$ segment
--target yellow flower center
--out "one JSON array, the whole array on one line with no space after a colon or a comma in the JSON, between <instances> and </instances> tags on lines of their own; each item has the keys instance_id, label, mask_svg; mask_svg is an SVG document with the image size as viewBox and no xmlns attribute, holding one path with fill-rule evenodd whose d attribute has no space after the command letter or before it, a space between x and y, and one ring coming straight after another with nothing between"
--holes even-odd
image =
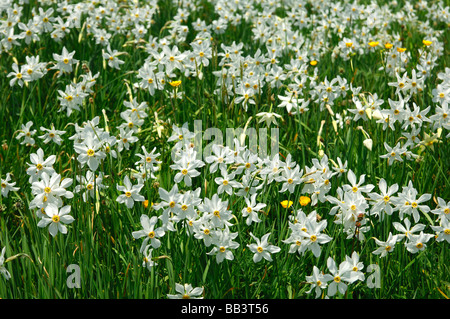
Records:
<instances>
[{"instance_id":1,"label":"yellow flower center","mask_svg":"<svg viewBox=\"0 0 450 319\"><path fill-rule=\"evenodd\" d=\"M334 281L337 283L338 283L342 280L341 279L339 276L335 276L337 277L334 277Z\"/></svg>"},{"instance_id":2,"label":"yellow flower center","mask_svg":"<svg viewBox=\"0 0 450 319\"><path fill-rule=\"evenodd\" d=\"M90 158L91 157L95 155L95 151L91 149L88 149L87 154Z\"/></svg>"},{"instance_id":3,"label":"yellow flower center","mask_svg":"<svg viewBox=\"0 0 450 319\"><path fill-rule=\"evenodd\" d=\"M151 239L155 237L155 233L156 232L153 231L149 232L148 237L151 238Z\"/></svg>"},{"instance_id":4,"label":"yellow flower center","mask_svg":"<svg viewBox=\"0 0 450 319\"><path fill-rule=\"evenodd\" d=\"M44 190L45 193L49 194L51 192L51 188L49 187L45 187Z\"/></svg>"},{"instance_id":5,"label":"yellow flower center","mask_svg":"<svg viewBox=\"0 0 450 319\"><path fill-rule=\"evenodd\" d=\"M131 192L127 191L125 194L125 196L129 198L129 196L130 198L132 194L131 193Z\"/></svg>"},{"instance_id":6,"label":"yellow flower center","mask_svg":"<svg viewBox=\"0 0 450 319\"><path fill-rule=\"evenodd\" d=\"M315 242L317 239L318 238L314 235L313 234L310 238L311 242Z\"/></svg>"},{"instance_id":7,"label":"yellow flower center","mask_svg":"<svg viewBox=\"0 0 450 319\"><path fill-rule=\"evenodd\" d=\"M63 61L64 64L68 64L69 63L69 59L65 58Z\"/></svg>"},{"instance_id":8,"label":"yellow flower center","mask_svg":"<svg viewBox=\"0 0 450 319\"><path fill-rule=\"evenodd\" d=\"M423 244L419 242L419 243L416 244L416 247L419 249L423 248Z\"/></svg>"},{"instance_id":9,"label":"yellow flower center","mask_svg":"<svg viewBox=\"0 0 450 319\"><path fill-rule=\"evenodd\" d=\"M176 202L172 201L169 203L169 206L170 208L174 208L176 204L174 203Z\"/></svg>"},{"instance_id":10,"label":"yellow flower center","mask_svg":"<svg viewBox=\"0 0 450 319\"><path fill-rule=\"evenodd\" d=\"M225 252L226 248L222 246L219 248L219 250L222 254L223 253Z\"/></svg>"},{"instance_id":11,"label":"yellow flower center","mask_svg":"<svg viewBox=\"0 0 450 319\"><path fill-rule=\"evenodd\" d=\"M52 221L56 223L58 223L60 221L60 217L58 215L54 215L52 218Z\"/></svg>"},{"instance_id":12,"label":"yellow flower center","mask_svg":"<svg viewBox=\"0 0 450 319\"><path fill-rule=\"evenodd\" d=\"M184 169L180 172L184 175L187 175L188 172L187 169Z\"/></svg>"},{"instance_id":13,"label":"yellow flower center","mask_svg":"<svg viewBox=\"0 0 450 319\"><path fill-rule=\"evenodd\" d=\"M89 184L85 187L89 190L92 190L93 189L93 185L91 184Z\"/></svg>"}]
</instances>

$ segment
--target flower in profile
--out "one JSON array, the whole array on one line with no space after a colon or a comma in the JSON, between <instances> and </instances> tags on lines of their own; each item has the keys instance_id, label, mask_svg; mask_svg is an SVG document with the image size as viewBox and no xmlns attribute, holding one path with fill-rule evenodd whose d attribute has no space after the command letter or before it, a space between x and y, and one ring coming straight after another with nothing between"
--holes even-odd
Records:
<instances>
[{"instance_id":1,"label":"flower in profile","mask_svg":"<svg viewBox=\"0 0 450 319\"><path fill-rule=\"evenodd\" d=\"M19 187L15 187L16 183L17 182L14 182L10 183L11 179L10 173L7 173L5 179L0 179L1 181L1 193L3 197L8 197L8 193L11 191L13 191L15 192L19 190Z\"/></svg>"},{"instance_id":2,"label":"flower in profile","mask_svg":"<svg viewBox=\"0 0 450 319\"><path fill-rule=\"evenodd\" d=\"M5 258L6 247L3 247L3 248L0 255L0 272L4 277L7 280L9 280L11 277L10 273L8 271L4 266Z\"/></svg>"},{"instance_id":3,"label":"flower in profile","mask_svg":"<svg viewBox=\"0 0 450 319\"><path fill-rule=\"evenodd\" d=\"M373 48L374 47L378 46L379 44L380 43L376 41L372 41L368 43L369 46Z\"/></svg>"},{"instance_id":4,"label":"flower in profile","mask_svg":"<svg viewBox=\"0 0 450 319\"><path fill-rule=\"evenodd\" d=\"M185 283L187 284L182 285L178 283L175 283L175 291L179 293L177 294L169 294L166 296L170 299L203 299L202 295L204 290L204 288L203 287L199 287L193 288L194 287L190 284Z\"/></svg>"},{"instance_id":5,"label":"flower in profile","mask_svg":"<svg viewBox=\"0 0 450 319\"><path fill-rule=\"evenodd\" d=\"M425 46L429 46L434 42L427 40L425 40L425 38L422 42Z\"/></svg>"},{"instance_id":6,"label":"flower in profile","mask_svg":"<svg viewBox=\"0 0 450 319\"><path fill-rule=\"evenodd\" d=\"M172 81L168 83L173 87L176 88L181 85L182 81L178 80L179 81Z\"/></svg>"},{"instance_id":7,"label":"flower in profile","mask_svg":"<svg viewBox=\"0 0 450 319\"><path fill-rule=\"evenodd\" d=\"M376 255L380 255L380 257L384 257L389 253L393 251L398 240L398 236L396 235L392 235L392 233L389 233L388 239L384 242L379 240L380 239L374 238L374 239L379 248L372 252L372 253Z\"/></svg>"},{"instance_id":8,"label":"flower in profile","mask_svg":"<svg viewBox=\"0 0 450 319\"><path fill-rule=\"evenodd\" d=\"M278 124L276 120L276 118L281 118L282 120L282 116L276 113L272 112L261 112L257 114L256 113L256 117L260 117L260 119L258 123L266 122L267 127L271 127L270 126L272 123L277 126L278 126Z\"/></svg>"},{"instance_id":9,"label":"flower in profile","mask_svg":"<svg viewBox=\"0 0 450 319\"><path fill-rule=\"evenodd\" d=\"M391 49L393 46L393 44L389 43L385 43L385 48L387 49Z\"/></svg>"},{"instance_id":10,"label":"flower in profile","mask_svg":"<svg viewBox=\"0 0 450 319\"><path fill-rule=\"evenodd\" d=\"M152 255L153 249L149 247L151 247L151 245L147 245L144 250L143 253L144 256L142 266L148 268L146 269L151 270L152 267L158 265L155 261L152 260Z\"/></svg>"},{"instance_id":11,"label":"flower in profile","mask_svg":"<svg viewBox=\"0 0 450 319\"><path fill-rule=\"evenodd\" d=\"M281 204L283 208L288 208L294 203L291 201L285 200L280 203Z\"/></svg>"}]
</instances>

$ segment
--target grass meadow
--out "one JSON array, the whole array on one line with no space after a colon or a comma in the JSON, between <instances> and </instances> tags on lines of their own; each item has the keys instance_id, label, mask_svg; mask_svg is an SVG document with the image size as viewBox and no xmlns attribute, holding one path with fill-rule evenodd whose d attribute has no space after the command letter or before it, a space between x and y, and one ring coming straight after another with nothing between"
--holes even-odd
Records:
<instances>
[{"instance_id":1,"label":"grass meadow","mask_svg":"<svg viewBox=\"0 0 450 319\"><path fill-rule=\"evenodd\" d=\"M156 1L7 1L0 1L0 143L0 175L2 182L0 216L0 299L157 299L199 297L207 299L447 299L450 295L449 245L450 241L450 161L448 104L450 100L449 1L224 1L220 0ZM267 140L257 139L256 153L250 150L249 139L237 134L230 145L225 145L225 130L268 132ZM273 142L277 150L261 156L261 149ZM212 130L223 133L223 141L206 134Z\"/></svg>"}]
</instances>

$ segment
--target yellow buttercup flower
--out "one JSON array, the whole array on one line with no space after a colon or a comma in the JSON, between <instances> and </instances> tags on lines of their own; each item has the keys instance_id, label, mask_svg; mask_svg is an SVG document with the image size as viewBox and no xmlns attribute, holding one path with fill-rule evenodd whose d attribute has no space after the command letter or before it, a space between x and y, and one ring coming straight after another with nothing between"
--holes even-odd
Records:
<instances>
[{"instance_id":1,"label":"yellow buttercup flower","mask_svg":"<svg viewBox=\"0 0 450 319\"><path fill-rule=\"evenodd\" d=\"M280 203L281 204L283 208L288 208L294 203L291 201L285 200Z\"/></svg>"},{"instance_id":2,"label":"yellow buttercup flower","mask_svg":"<svg viewBox=\"0 0 450 319\"><path fill-rule=\"evenodd\" d=\"M422 41L425 46L430 46L432 43L433 42L428 40L424 40Z\"/></svg>"},{"instance_id":3,"label":"yellow buttercup flower","mask_svg":"<svg viewBox=\"0 0 450 319\"><path fill-rule=\"evenodd\" d=\"M385 46L386 49L391 49L393 46L394 45L390 43L386 43Z\"/></svg>"},{"instance_id":4,"label":"yellow buttercup flower","mask_svg":"<svg viewBox=\"0 0 450 319\"><path fill-rule=\"evenodd\" d=\"M144 208L148 208L149 202L149 200L145 200L143 203ZM151 206L149 207L153 207L153 202L151 202Z\"/></svg>"},{"instance_id":5,"label":"yellow buttercup flower","mask_svg":"<svg viewBox=\"0 0 450 319\"><path fill-rule=\"evenodd\" d=\"M301 206L307 206L311 201L311 199L309 197L305 196L300 196L299 202Z\"/></svg>"},{"instance_id":6,"label":"yellow buttercup flower","mask_svg":"<svg viewBox=\"0 0 450 319\"><path fill-rule=\"evenodd\" d=\"M178 80L180 81L173 81L168 83L173 87L179 87L177 86L181 85L182 81Z\"/></svg>"},{"instance_id":7,"label":"yellow buttercup flower","mask_svg":"<svg viewBox=\"0 0 450 319\"><path fill-rule=\"evenodd\" d=\"M316 60L312 60L311 62L310 60L310 64L313 66L317 65L318 62Z\"/></svg>"},{"instance_id":8,"label":"yellow buttercup flower","mask_svg":"<svg viewBox=\"0 0 450 319\"><path fill-rule=\"evenodd\" d=\"M369 42L368 45L371 47L375 47L379 45L379 42L375 41L371 41L373 42Z\"/></svg>"},{"instance_id":9,"label":"yellow buttercup flower","mask_svg":"<svg viewBox=\"0 0 450 319\"><path fill-rule=\"evenodd\" d=\"M406 48L399 48L401 47L397 48L397 51L401 53L401 52L405 52L406 50Z\"/></svg>"}]
</instances>

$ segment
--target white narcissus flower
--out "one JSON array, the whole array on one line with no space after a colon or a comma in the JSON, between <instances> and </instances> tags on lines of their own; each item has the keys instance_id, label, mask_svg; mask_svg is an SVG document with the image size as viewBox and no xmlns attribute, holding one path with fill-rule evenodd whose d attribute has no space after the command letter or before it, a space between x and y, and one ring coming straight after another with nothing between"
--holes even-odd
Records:
<instances>
[{"instance_id":1,"label":"white narcissus flower","mask_svg":"<svg viewBox=\"0 0 450 319\"><path fill-rule=\"evenodd\" d=\"M29 167L26 172L30 176L29 183L31 184L34 182L38 181L41 177L43 173L51 175L56 171L52 167L56 160L56 156L51 154L48 158L44 159L44 153L42 149L43 148L39 148L36 153L30 154L30 159L31 163L28 163Z\"/></svg>"},{"instance_id":2,"label":"white narcissus flower","mask_svg":"<svg viewBox=\"0 0 450 319\"><path fill-rule=\"evenodd\" d=\"M400 233L395 236L397 236L397 240L400 241L404 239L405 238L409 240L411 237L415 232L419 232L426 228L424 224L417 224L412 227L411 228L411 223L408 218L405 218L404 221L405 226L398 222L393 222L392 224L396 230L400 232Z\"/></svg>"},{"instance_id":3,"label":"white narcissus flower","mask_svg":"<svg viewBox=\"0 0 450 319\"><path fill-rule=\"evenodd\" d=\"M25 124L26 125L22 124L21 130L19 130L19 134L16 137L17 140L21 139L23 136L24 140L20 143L23 144L27 144L34 145L35 143L35 141L33 137L32 136L38 131L34 130L31 130L31 125L32 127L33 123L34 122L30 121Z\"/></svg>"},{"instance_id":4,"label":"white narcissus flower","mask_svg":"<svg viewBox=\"0 0 450 319\"><path fill-rule=\"evenodd\" d=\"M75 143L74 146L75 151L79 154L77 160L84 166L86 163L91 171L96 171L101 161L106 158L106 154L102 150L102 144L95 138L91 135L87 135L84 141L80 143Z\"/></svg>"},{"instance_id":5,"label":"white narcissus flower","mask_svg":"<svg viewBox=\"0 0 450 319\"><path fill-rule=\"evenodd\" d=\"M155 216L152 216L150 219L147 215L143 214L140 219L141 224L143 228L142 230L136 231L132 233L133 238L138 239L145 237L141 247L140 251L143 252L147 246L147 244L150 240L150 246L155 249L159 248L162 242L158 239L164 236L165 232L162 227L154 228L159 219Z\"/></svg>"},{"instance_id":6,"label":"white narcissus flower","mask_svg":"<svg viewBox=\"0 0 450 319\"><path fill-rule=\"evenodd\" d=\"M257 193L254 193L249 200L248 196L244 198L246 203L247 207L243 208L242 213L242 217L247 217L246 222L247 225L249 225L253 222L259 223L261 220L258 216L258 212L265 207L266 207L266 204L262 203L256 203L256 199Z\"/></svg>"},{"instance_id":7,"label":"white narcissus flower","mask_svg":"<svg viewBox=\"0 0 450 319\"><path fill-rule=\"evenodd\" d=\"M327 266L330 272L333 277L333 281L328 285L328 289L327 294L330 297L334 296L338 290L342 294L346 293L347 287L347 283L351 282L350 278L350 274L351 268L348 262L344 261L337 267L336 263L332 257L327 258Z\"/></svg>"},{"instance_id":8,"label":"white narcissus flower","mask_svg":"<svg viewBox=\"0 0 450 319\"><path fill-rule=\"evenodd\" d=\"M45 134L41 136L39 136L39 138L44 140L43 142L46 144L52 141L60 146L63 140L60 136L65 134L66 132L67 131L57 130L55 129L53 124L52 124L50 129L45 128L41 126L40 129L40 130L45 132Z\"/></svg>"},{"instance_id":9,"label":"white narcissus flower","mask_svg":"<svg viewBox=\"0 0 450 319\"><path fill-rule=\"evenodd\" d=\"M95 199L96 192L98 195L98 191L102 189L108 188L108 186L103 185L103 174L99 173L97 177L93 171L87 171L85 177L84 175L80 175L76 177L78 184L73 191L76 193L82 192L82 197L84 202L87 202L89 197Z\"/></svg>"},{"instance_id":10,"label":"white narcissus flower","mask_svg":"<svg viewBox=\"0 0 450 319\"><path fill-rule=\"evenodd\" d=\"M436 237L436 241L439 242L446 240L449 244L450 242L450 220L444 218L440 221L440 225L438 226L429 226L437 233Z\"/></svg>"},{"instance_id":11,"label":"white narcissus flower","mask_svg":"<svg viewBox=\"0 0 450 319\"><path fill-rule=\"evenodd\" d=\"M17 182L10 183L11 179L10 173L7 173L5 179L1 179L1 193L3 197L8 197L8 195L10 191L14 191L15 192L19 190L19 187L15 187L16 183Z\"/></svg>"},{"instance_id":12,"label":"white narcissus flower","mask_svg":"<svg viewBox=\"0 0 450 319\"><path fill-rule=\"evenodd\" d=\"M63 234L67 234L67 228L64 224L70 224L74 221L73 217L69 215L70 211L71 211L71 207L67 205L61 208L59 208L54 205L48 205L45 209L45 214L43 218L39 222L37 226L43 228L49 226L48 230L50 234L55 237L59 231Z\"/></svg>"},{"instance_id":13,"label":"white narcissus flower","mask_svg":"<svg viewBox=\"0 0 450 319\"><path fill-rule=\"evenodd\" d=\"M250 236L256 241L256 243L250 244L247 245L252 253L254 253L253 260L256 263L262 260L262 258L270 262L272 261L271 253L277 253L282 249L279 247L275 246L268 243L268 239L271 233L268 233L262 236L261 240L256 237L251 233L250 232Z\"/></svg>"},{"instance_id":14,"label":"white narcissus flower","mask_svg":"<svg viewBox=\"0 0 450 319\"><path fill-rule=\"evenodd\" d=\"M392 235L392 233L389 233L388 239L384 242L379 240L380 239L374 238L374 239L379 248L372 252L372 253L376 255L380 255L380 257L384 257L389 253L393 251L398 240L398 239L397 235Z\"/></svg>"},{"instance_id":15,"label":"white narcissus flower","mask_svg":"<svg viewBox=\"0 0 450 319\"><path fill-rule=\"evenodd\" d=\"M193 288L194 287L190 284L186 284L182 285L178 283L175 283L175 291L179 293L177 294L169 294L166 296L170 299L203 299L202 295L203 293L204 288L203 287L199 287Z\"/></svg>"},{"instance_id":16,"label":"white narcissus flower","mask_svg":"<svg viewBox=\"0 0 450 319\"><path fill-rule=\"evenodd\" d=\"M59 73L58 77L60 77L63 73L64 72L68 73L72 72L73 66L75 64L80 62L72 57L75 55L75 51L69 53L65 46L64 48L63 46L62 54L61 55L54 53L53 52L53 57L56 61L56 65L51 68L59 71Z\"/></svg>"},{"instance_id":17,"label":"white narcissus flower","mask_svg":"<svg viewBox=\"0 0 450 319\"><path fill-rule=\"evenodd\" d=\"M328 285L328 281L329 282L334 279L332 278L334 277L329 274L322 274L319 269L315 265L313 268L313 274L310 276L306 276L306 280L310 285L311 283L311 289L305 293L310 294L314 288L315 289L316 295L316 299L319 298L322 293L322 290L326 289Z\"/></svg>"},{"instance_id":18,"label":"white narcissus flower","mask_svg":"<svg viewBox=\"0 0 450 319\"><path fill-rule=\"evenodd\" d=\"M321 232L327 227L327 220L322 220L318 222L316 219L312 220L308 219L305 223L305 227L304 230L300 229L299 233L304 239L302 243L306 248L312 252L315 257L319 257L321 253L321 245L329 242L333 239L328 235ZM312 216L316 216L315 210L311 214Z\"/></svg>"},{"instance_id":19,"label":"white narcissus flower","mask_svg":"<svg viewBox=\"0 0 450 319\"><path fill-rule=\"evenodd\" d=\"M50 205L53 205L58 207L62 207L62 197L69 199L73 198L73 193L65 189L72 184L73 180L69 178L65 178L63 179L61 175L55 172L51 176L44 172L41 176L41 180L32 183L32 193L36 196L30 203L30 208L44 208Z\"/></svg>"},{"instance_id":20,"label":"white narcissus flower","mask_svg":"<svg viewBox=\"0 0 450 319\"><path fill-rule=\"evenodd\" d=\"M358 280L363 281L364 281L365 277L364 273L362 271L364 268L364 264L360 261L359 257L360 257L358 253L357 252L353 252L351 256L352 257L346 256L345 262L347 262L350 266L351 271L349 273L349 280L350 282L354 282Z\"/></svg>"},{"instance_id":21,"label":"white narcissus flower","mask_svg":"<svg viewBox=\"0 0 450 319\"><path fill-rule=\"evenodd\" d=\"M118 56L119 56L126 53L124 52L119 52L116 50L111 50L111 48L108 44L107 51L108 52L104 52L103 50L102 56L108 63L109 67L114 68L119 70L120 69L120 65L124 64L125 62L119 59Z\"/></svg>"},{"instance_id":22,"label":"white narcissus flower","mask_svg":"<svg viewBox=\"0 0 450 319\"><path fill-rule=\"evenodd\" d=\"M222 177L218 177L214 179L215 183L219 185L217 191L219 195L225 192L230 195L234 194L233 193L233 189L236 188L240 188L242 185L238 182L233 180L235 177L235 173L228 173L226 168L222 168L220 169Z\"/></svg>"},{"instance_id":23,"label":"white narcissus flower","mask_svg":"<svg viewBox=\"0 0 450 319\"><path fill-rule=\"evenodd\" d=\"M149 247L151 247L151 245L148 245L144 248L143 253L144 256L142 266L148 268L146 269L151 270L152 267L158 265L155 261L152 260L152 257L153 249Z\"/></svg>"},{"instance_id":24,"label":"white narcissus flower","mask_svg":"<svg viewBox=\"0 0 450 319\"><path fill-rule=\"evenodd\" d=\"M393 184L392 186L388 187L385 179L381 178L379 182L379 189L382 194L374 193L370 193L368 194L370 198L374 202L370 211L371 215L379 216L380 220L384 219L384 213L391 216L395 209L392 207L392 197L398 190L398 184Z\"/></svg>"},{"instance_id":25,"label":"white narcissus flower","mask_svg":"<svg viewBox=\"0 0 450 319\"><path fill-rule=\"evenodd\" d=\"M12 277L11 276L8 270L4 267L5 257L6 247L3 247L3 248L0 255L0 272L4 277L7 281L8 280Z\"/></svg>"},{"instance_id":26,"label":"white narcissus flower","mask_svg":"<svg viewBox=\"0 0 450 319\"><path fill-rule=\"evenodd\" d=\"M267 112L261 112L257 114L256 113L256 117L261 117L258 123L266 122L267 127L270 127L272 123L277 126L278 126L278 122L277 124L276 118L281 118L282 120L282 116L276 113L272 112L273 113Z\"/></svg>"},{"instance_id":27,"label":"white narcissus flower","mask_svg":"<svg viewBox=\"0 0 450 319\"><path fill-rule=\"evenodd\" d=\"M227 225L223 231L218 230L213 233L212 243L215 247L211 251L206 254L209 255L216 255L216 261L219 265L225 259L230 260L234 260L234 256L232 250L239 247L239 243L232 240L237 237L238 233L231 233Z\"/></svg>"},{"instance_id":28,"label":"white narcissus flower","mask_svg":"<svg viewBox=\"0 0 450 319\"><path fill-rule=\"evenodd\" d=\"M136 201L141 202L145 200L144 196L140 195L139 193L142 188L144 184L132 185L130 180L128 176L125 176L124 181L124 186L118 185L117 186L117 190L123 192L117 199L117 202L126 204L127 208L133 208L135 200Z\"/></svg>"},{"instance_id":29,"label":"white narcissus flower","mask_svg":"<svg viewBox=\"0 0 450 319\"><path fill-rule=\"evenodd\" d=\"M430 212L438 216L438 218L442 220L445 219L449 220L450 222L450 201L446 202L443 198L439 197L437 199L438 203L437 207L433 210Z\"/></svg>"},{"instance_id":30,"label":"white narcissus flower","mask_svg":"<svg viewBox=\"0 0 450 319\"><path fill-rule=\"evenodd\" d=\"M434 237L434 235L432 234L427 234L422 232L421 230L420 234L416 235L411 235L409 240L405 245L406 249L410 252L413 253L417 253L418 251L422 251L426 249L427 245L426 244L430 239Z\"/></svg>"}]
</instances>

